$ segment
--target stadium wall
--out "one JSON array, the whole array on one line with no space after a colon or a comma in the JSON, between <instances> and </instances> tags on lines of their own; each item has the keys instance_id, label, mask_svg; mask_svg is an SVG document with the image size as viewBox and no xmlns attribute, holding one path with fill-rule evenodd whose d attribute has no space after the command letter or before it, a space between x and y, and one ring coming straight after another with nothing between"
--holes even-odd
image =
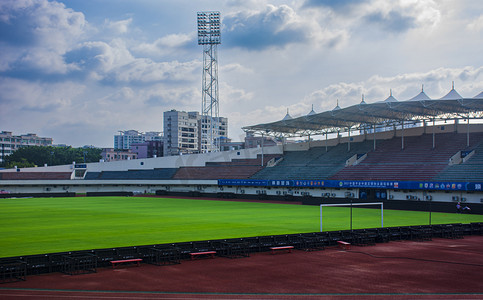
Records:
<instances>
[{"instance_id":1,"label":"stadium wall","mask_svg":"<svg viewBox=\"0 0 483 300\"><path fill-rule=\"evenodd\" d=\"M258 155L265 154L283 154L283 145L279 145L269 147L259 148L253 148L218 152L184 155L141 159L90 163L85 164L88 172L115 171L140 170L145 170L161 168L177 168L189 166L205 166L207 162L228 162L234 159L256 159ZM73 171L75 163L69 165L40 167L16 169L8 169L0 170L0 172L66 172Z\"/></svg>"},{"instance_id":2,"label":"stadium wall","mask_svg":"<svg viewBox=\"0 0 483 300\"><path fill-rule=\"evenodd\" d=\"M226 162L235 159L256 159L258 155L262 155L262 148L251 148L247 149L235 150L228 151L208 153L152 158L141 159L126 161L104 162L87 164L87 170L92 172L111 171L120 171L145 169L168 168L177 168L189 166L194 167L205 166L207 162ZM283 146L273 146L271 147L263 147L263 154L283 154Z\"/></svg>"},{"instance_id":3,"label":"stadium wall","mask_svg":"<svg viewBox=\"0 0 483 300\"><path fill-rule=\"evenodd\" d=\"M222 185L216 180L125 180L121 181L117 180L58 180L54 181L44 180L11 180L0 182L0 188L9 192L0 194L0 198L11 197L48 197L59 196L121 194L150 194L197 197L207 197L291 201L297 201L306 204L334 203L356 201L383 201L388 203L388 208L413 210L424 209L430 201L434 207L434 211L454 212L456 203L460 202L469 206L473 213L483 214L483 191L450 191L389 189L373 188L334 188L312 187L273 187L261 185ZM368 197L362 197L362 193L366 193Z\"/></svg>"}]
</instances>

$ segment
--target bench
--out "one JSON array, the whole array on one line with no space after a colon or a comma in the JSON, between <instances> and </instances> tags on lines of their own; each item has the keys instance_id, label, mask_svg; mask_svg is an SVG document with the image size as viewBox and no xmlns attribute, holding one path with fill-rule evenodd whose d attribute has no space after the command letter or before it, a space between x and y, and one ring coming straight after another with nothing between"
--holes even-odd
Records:
<instances>
[{"instance_id":1,"label":"bench","mask_svg":"<svg viewBox=\"0 0 483 300\"><path fill-rule=\"evenodd\" d=\"M206 251L202 252L198 252L190 253L191 259L192 260L194 260L196 257L201 256L211 256L209 257L214 258L214 256L216 253L216 251Z\"/></svg>"},{"instance_id":2,"label":"bench","mask_svg":"<svg viewBox=\"0 0 483 300\"><path fill-rule=\"evenodd\" d=\"M271 253L274 254L275 254L275 250L288 250L289 253L291 253L294 248L294 246L279 246L277 247L270 247Z\"/></svg>"},{"instance_id":3,"label":"bench","mask_svg":"<svg viewBox=\"0 0 483 300\"><path fill-rule=\"evenodd\" d=\"M337 241L339 247L345 250L350 250L351 246L351 244L347 242L343 241Z\"/></svg>"},{"instance_id":4,"label":"bench","mask_svg":"<svg viewBox=\"0 0 483 300\"><path fill-rule=\"evenodd\" d=\"M140 258L136 258L134 259L129 259L119 260L109 261L113 264L112 265L114 269L117 264L130 263L137 263L137 266L140 266L140 262L143 260Z\"/></svg>"}]
</instances>

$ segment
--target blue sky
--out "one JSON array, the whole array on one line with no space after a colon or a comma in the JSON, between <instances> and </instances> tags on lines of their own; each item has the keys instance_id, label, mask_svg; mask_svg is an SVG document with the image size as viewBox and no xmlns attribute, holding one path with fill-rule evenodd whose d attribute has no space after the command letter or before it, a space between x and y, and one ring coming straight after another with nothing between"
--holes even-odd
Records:
<instances>
[{"instance_id":1,"label":"blue sky","mask_svg":"<svg viewBox=\"0 0 483 300\"><path fill-rule=\"evenodd\" d=\"M184 0L71 0L61 1L33 0L1 0L0 8L0 129L19 134L32 133L53 138L55 143L75 146L92 145L100 147L113 147L113 136L120 130L163 131L163 111L172 110L199 111L201 107L202 48L196 44L196 12L201 11L220 11L222 18L222 43L218 47L220 100L220 115L229 118L229 136L237 142L245 137L240 127L282 119L288 108L292 117L308 113L313 105L316 112L333 109L338 101L341 108L359 103L364 93L366 102L370 103L386 99L390 89L397 100L406 100L416 95L424 83L424 90L432 98L440 98L450 90L454 80L456 90L464 97L473 97L483 90L483 1L461 0L359 0L330 1L326 0L274 1L254 0L200 1Z\"/></svg>"}]
</instances>

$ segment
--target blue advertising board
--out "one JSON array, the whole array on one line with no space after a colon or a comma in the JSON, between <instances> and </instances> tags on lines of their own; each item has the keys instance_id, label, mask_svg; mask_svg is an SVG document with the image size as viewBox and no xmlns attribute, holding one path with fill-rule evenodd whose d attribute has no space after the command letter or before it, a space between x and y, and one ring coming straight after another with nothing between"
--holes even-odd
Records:
<instances>
[{"instance_id":1,"label":"blue advertising board","mask_svg":"<svg viewBox=\"0 0 483 300\"><path fill-rule=\"evenodd\" d=\"M265 180L243 179L222 179L217 181L219 186L246 186L269 187L288 187L311 188L370 188L387 189L410 190L431 190L454 191L483 191L483 183L465 182L440 182L418 181L357 181L335 180Z\"/></svg>"}]
</instances>

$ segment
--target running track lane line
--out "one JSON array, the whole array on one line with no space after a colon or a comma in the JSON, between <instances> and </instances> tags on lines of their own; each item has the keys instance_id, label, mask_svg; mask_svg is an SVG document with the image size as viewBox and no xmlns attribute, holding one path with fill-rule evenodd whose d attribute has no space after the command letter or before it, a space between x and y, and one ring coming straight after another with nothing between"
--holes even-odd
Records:
<instances>
[{"instance_id":1,"label":"running track lane line","mask_svg":"<svg viewBox=\"0 0 483 300\"><path fill-rule=\"evenodd\" d=\"M44 296L54 298L91 298L87 295L56 295L50 293L60 293L103 294L107 295L102 297L92 295L92 298L113 299L119 299L119 295L115 298L114 294L122 294L129 295L129 299L154 299L150 297L131 297L134 295L140 295L144 294L153 296L157 295L190 296L188 295L196 296L196 295L205 297L212 296L260 296L275 297L279 296L284 297L299 297L342 296L367 297L376 296L398 296L402 297L407 296L483 296L483 293L212 293L176 292L142 291L114 291L92 290L78 290L46 289L18 288L0 288L0 296L25 297ZM2 291L21 292L48 292L42 295L7 293L2 293ZM178 297L174 297L171 299L197 299L199 298ZM107 296L112 294L113 296Z\"/></svg>"}]
</instances>

